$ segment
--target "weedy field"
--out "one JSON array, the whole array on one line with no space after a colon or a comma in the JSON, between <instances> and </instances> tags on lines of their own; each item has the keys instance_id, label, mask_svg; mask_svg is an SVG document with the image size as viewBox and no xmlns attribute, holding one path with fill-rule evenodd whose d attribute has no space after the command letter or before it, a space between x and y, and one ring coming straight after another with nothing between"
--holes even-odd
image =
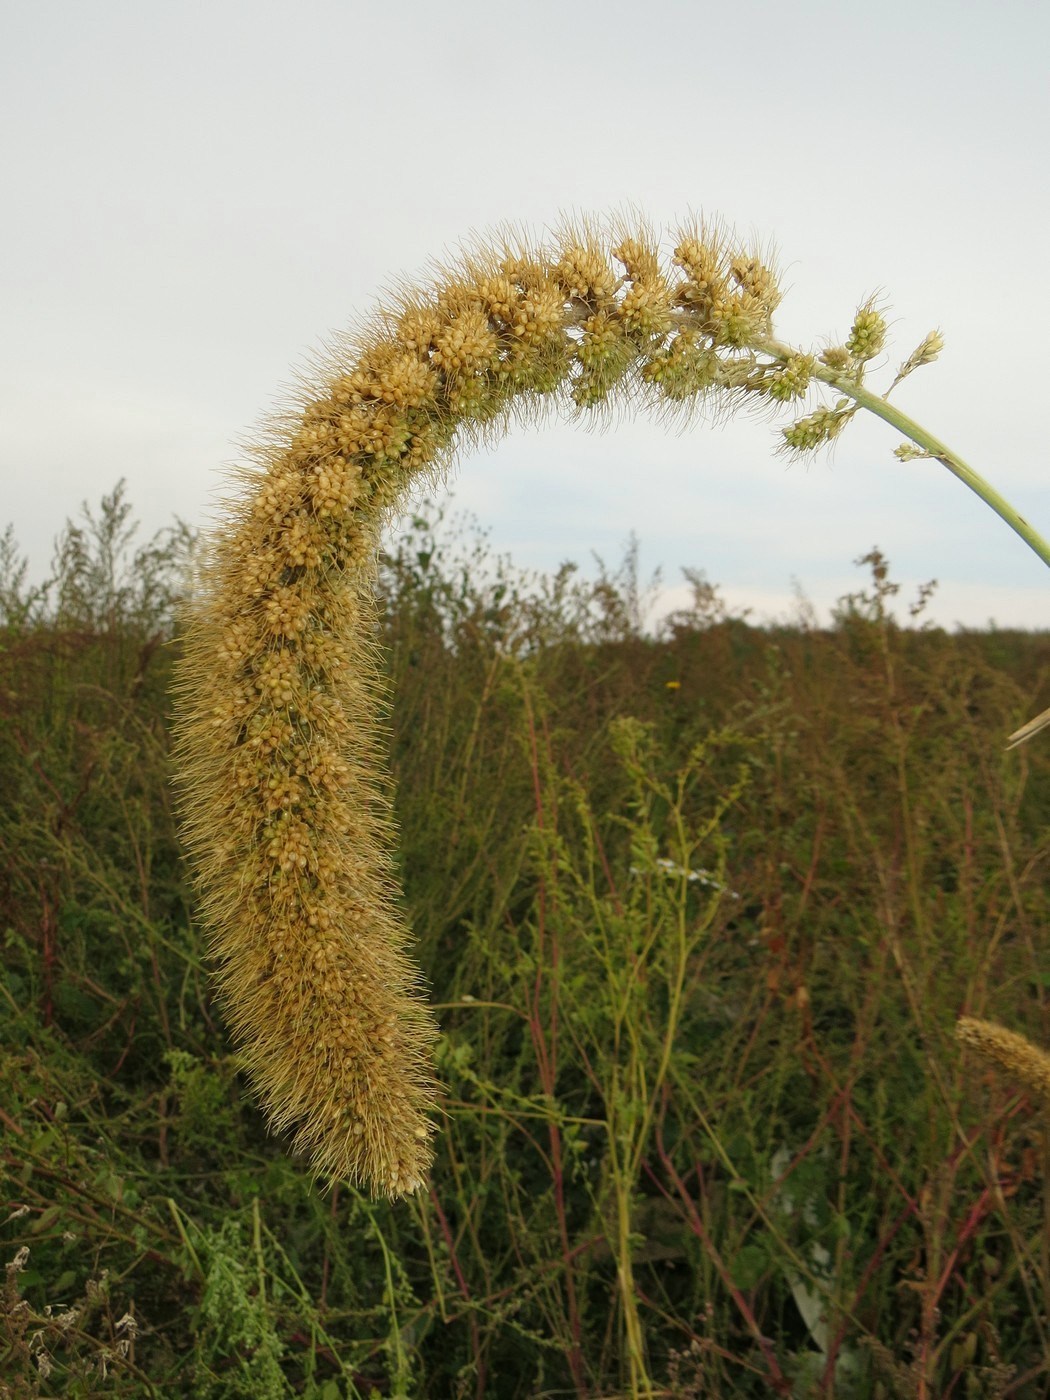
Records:
<instances>
[{"instance_id":1,"label":"weedy field","mask_svg":"<svg viewBox=\"0 0 1050 1400\"><path fill-rule=\"evenodd\" d=\"M873 550L831 627L757 628L728 614L699 574L694 605L648 635L634 555L590 583L566 567L555 579L525 578L475 537L455 537L424 508L384 558L375 632L389 671L388 727L405 901L438 1020L443 1115L430 1182L397 1204L313 1182L308 1164L265 1129L216 1006L171 805L169 680L180 646L172 618L192 540L179 528L136 550L121 490L61 536L50 583L28 588L10 534L0 561L0 879L4 1302L0 1395L234 1398L739 1396L1028 1397L1050 1395L1050 1235L1046 1106L960 1048L953 1035L960 1014L989 1018L1050 1046L1047 859L1050 854L1050 748L1038 741L1007 754L1003 738L1050 701L1050 636L998 631L951 633L894 622L895 589L886 560Z\"/></svg>"}]
</instances>

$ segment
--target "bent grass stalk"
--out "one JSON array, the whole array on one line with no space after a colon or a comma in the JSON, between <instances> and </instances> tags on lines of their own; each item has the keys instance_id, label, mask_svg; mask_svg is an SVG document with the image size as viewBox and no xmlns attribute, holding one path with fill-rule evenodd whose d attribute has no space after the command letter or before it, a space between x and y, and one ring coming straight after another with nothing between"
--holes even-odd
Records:
<instances>
[{"instance_id":1,"label":"bent grass stalk","mask_svg":"<svg viewBox=\"0 0 1050 1400\"><path fill-rule=\"evenodd\" d=\"M272 422L250 453L226 522L212 537L188 615L176 693L176 739L184 834L197 874L222 999L254 1087L274 1127L290 1129L320 1175L363 1184L375 1194L398 1197L419 1187L431 1162L436 1088L429 1055L437 1031L412 960L392 869L390 801L377 751L376 722L381 687L374 641L372 591L381 528L412 491L442 473L460 447L561 405L586 416L614 399L673 414L697 407L789 406L822 382L842 396L782 429L785 449L802 454L832 441L861 406L888 420L909 438L897 455L934 457L965 481L1050 565L1050 547L961 458L863 384L867 369L884 347L887 323L872 302L859 308L847 343L809 354L775 339L772 316L781 298L775 274L760 254L736 246L722 229L696 223L681 231L667 260L648 229L584 224L565 228L546 250L505 233L467 253L424 288L405 287L355 335L340 338L303 403ZM942 338L932 331L901 366L891 387L938 355Z\"/></svg>"}]
</instances>

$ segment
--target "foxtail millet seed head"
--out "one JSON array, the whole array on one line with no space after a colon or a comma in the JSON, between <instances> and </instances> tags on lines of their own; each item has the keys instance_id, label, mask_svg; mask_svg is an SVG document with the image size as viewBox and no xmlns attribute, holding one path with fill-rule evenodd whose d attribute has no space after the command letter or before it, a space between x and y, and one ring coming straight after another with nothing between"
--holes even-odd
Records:
<instances>
[{"instance_id":1,"label":"foxtail millet seed head","mask_svg":"<svg viewBox=\"0 0 1050 1400\"><path fill-rule=\"evenodd\" d=\"M373 643L372 589L381 528L412 491L439 477L463 442L500 435L516 415L529 421L551 404L586 413L613 393L666 410L707 400L787 402L803 396L818 367L814 356L782 351L770 338L780 291L769 262L713 226L694 224L680 233L670 261L646 227L585 225L566 228L546 251L504 233L490 246L478 245L426 286L398 292L356 335L339 338L301 402L275 419L250 451L226 525L213 536L185 622L185 645L177 676L176 751L184 836L196 869L222 1001L253 1084L273 1125L291 1130L319 1173L363 1184L377 1195L402 1196L424 1181L431 1159L437 1089L430 1064L437 1029L412 960L390 859L393 824L374 731L381 687ZM801 451L834 438L850 414L840 405L811 413L784 434ZM860 366L880 346L886 325L871 305L861 308L840 358Z\"/></svg>"},{"instance_id":2,"label":"foxtail millet seed head","mask_svg":"<svg viewBox=\"0 0 1050 1400\"><path fill-rule=\"evenodd\" d=\"M1044 1110L1050 1108L1050 1054L1035 1045L1022 1035L997 1024L972 1017L960 1017L956 1025L956 1037L961 1044L974 1051L986 1061L998 1066L1022 1085L1037 1099Z\"/></svg>"}]
</instances>

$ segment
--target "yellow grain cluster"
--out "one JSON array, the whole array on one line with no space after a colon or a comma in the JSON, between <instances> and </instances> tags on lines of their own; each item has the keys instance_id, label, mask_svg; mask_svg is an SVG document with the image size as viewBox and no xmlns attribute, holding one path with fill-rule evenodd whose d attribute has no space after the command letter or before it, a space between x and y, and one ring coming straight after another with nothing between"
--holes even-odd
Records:
<instances>
[{"instance_id":1,"label":"yellow grain cluster","mask_svg":"<svg viewBox=\"0 0 1050 1400\"><path fill-rule=\"evenodd\" d=\"M512 241L470 254L427 289L406 291L338 351L323 373L323 386L257 448L225 527L214 534L189 614L177 696L177 757L185 837L195 863L223 1002L256 1090L274 1126L291 1130L319 1173L364 1184L377 1195L400 1196L421 1184L431 1159L436 1092L429 1054L437 1029L423 998L390 868L391 818L375 740L378 676L373 649L372 582L380 529L420 475L447 465L463 431L500 431L514 409L531 416L553 396L583 409L601 403L616 386L671 404L711 389L769 392L790 398L810 364L792 366L788 394L783 373L756 360L779 296L774 276L758 257L729 247L724 237L695 227L683 233L668 266L646 229L601 231L569 228L546 253Z\"/></svg>"},{"instance_id":2,"label":"yellow grain cluster","mask_svg":"<svg viewBox=\"0 0 1050 1400\"><path fill-rule=\"evenodd\" d=\"M994 1023L971 1017L961 1017L956 1024L956 1036L960 1043L1007 1072L1037 1099L1043 1109L1050 1107L1050 1055L1020 1034Z\"/></svg>"}]
</instances>

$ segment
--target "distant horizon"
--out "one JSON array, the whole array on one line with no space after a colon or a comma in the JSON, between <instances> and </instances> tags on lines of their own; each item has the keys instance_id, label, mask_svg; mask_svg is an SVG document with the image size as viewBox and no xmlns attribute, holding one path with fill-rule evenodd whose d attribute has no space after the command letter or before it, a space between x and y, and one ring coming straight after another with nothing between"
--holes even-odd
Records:
<instances>
[{"instance_id":1,"label":"distant horizon","mask_svg":"<svg viewBox=\"0 0 1050 1400\"><path fill-rule=\"evenodd\" d=\"M783 591L726 587L699 566L682 565L682 582L671 582L665 575L654 588L653 570L646 570L644 539L634 536L639 562L638 583L645 598L644 632L655 631L673 613L689 609L694 596L692 583L683 576L686 569L703 577L726 620L741 621L759 630L816 626L821 631L835 627L835 613L850 595L870 592L871 570L858 554L840 580L841 591L831 598L826 589L819 599L807 589L804 578L793 577ZM531 576L550 579L568 563L582 580L596 580L603 569L611 577L625 564L633 542L630 531L616 553L587 550L575 558L568 556L543 569L519 564L512 552L495 549L485 521L461 507L453 490L421 499L403 514L406 522L415 514L437 526L436 541L450 546L458 538L474 544L484 541L484 558L504 563L523 580ZM935 579L903 579L895 573L891 558L889 580L899 588L886 610L897 626L910 631L933 627L949 632L1024 632L1038 635L1050 631L1050 624L1000 622L991 609L983 623L951 619L952 602L958 605L959 586L947 598ZM78 525L85 519L79 510L54 531L47 564L26 554L11 523L0 520L0 536L9 526L18 559L26 564L25 587L41 586L50 576L58 544L67 524ZM137 550L183 521L176 516L155 530L145 531L134 500L125 492L134 534L120 562L126 565ZM977 585L973 588L993 604L998 594L1006 594L1007 604L1018 601L1006 591ZM389 529L384 536L383 549L396 548L398 536L407 534L407 527ZM934 585L917 617L909 611L930 583ZM82 502L96 515L102 500ZM207 528L188 526L202 535Z\"/></svg>"}]
</instances>

